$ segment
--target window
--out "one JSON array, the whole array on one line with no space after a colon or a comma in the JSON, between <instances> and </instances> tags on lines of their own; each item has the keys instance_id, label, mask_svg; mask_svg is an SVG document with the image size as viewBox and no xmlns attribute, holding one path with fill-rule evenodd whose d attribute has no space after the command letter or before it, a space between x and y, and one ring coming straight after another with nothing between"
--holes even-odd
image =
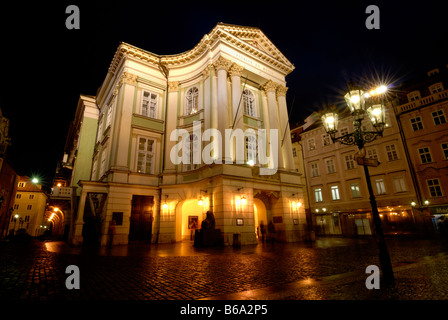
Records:
<instances>
[{"instance_id":1,"label":"window","mask_svg":"<svg viewBox=\"0 0 448 320\"><path fill-rule=\"evenodd\" d=\"M106 128L108 128L111 124L112 112L113 106L112 104L107 108L106 123Z\"/></svg>"},{"instance_id":2,"label":"window","mask_svg":"<svg viewBox=\"0 0 448 320\"><path fill-rule=\"evenodd\" d=\"M442 143L442 149L444 156L444 160L448 160L448 143Z\"/></svg>"},{"instance_id":3,"label":"window","mask_svg":"<svg viewBox=\"0 0 448 320\"><path fill-rule=\"evenodd\" d=\"M25 187L26 183L24 182L19 182L18 187L22 188Z\"/></svg>"},{"instance_id":4,"label":"window","mask_svg":"<svg viewBox=\"0 0 448 320\"><path fill-rule=\"evenodd\" d=\"M348 170L353 169L355 168L353 155L351 153L350 155L346 155L345 158L346 169Z\"/></svg>"},{"instance_id":5,"label":"window","mask_svg":"<svg viewBox=\"0 0 448 320\"><path fill-rule=\"evenodd\" d=\"M350 186L352 198L355 198L360 197L360 190L359 183L352 183Z\"/></svg>"},{"instance_id":6,"label":"window","mask_svg":"<svg viewBox=\"0 0 448 320\"><path fill-rule=\"evenodd\" d=\"M372 159L378 160L378 157L376 149L368 149L367 152L367 156Z\"/></svg>"},{"instance_id":7,"label":"window","mask_svg":"<svg viewBox=\"0 0 448 320\"><path fill-rule=\"evenodd\" d=\"M322 190L321 188L317 188L314 190L315 200L317 202L321 202L323 201L322 194Z\"/></svg>"},{"instance_id":8,"label":"window","mask_svg":"<svg viewBox=\"0 0 448 320\"><path fill-rule=\"evenodd\" d=\"M395 191L398 193L407 191L407 190L404 177L402 176L398 176L400 177L395 177L393 178L394 182Z\"/></svg>"},{"instance_id":9,"label":"window","mask_svg":"<svg viewBox=\"0 0 448 320\"><path fill-rule=\"evenodd\" d=\"M418 150L419 154L422 164L424 164L432 162L432 158L430 152L429 147L425 147L423 148L419 148Z\"/></svg>"},{"instance_id":10,"label":"window","mask_svg":"<svg viewBox=\"0 0 448 320\"><path fill-rule=\"evenodd\" d=\"M411 119L410 119L413 130L414 131L422 130L423 129L423 125L420 117L419 116Z\"/></svg>"},{"instance_id":11,"label":"window","mask_svg":"<svg viewBox=\"0 0 448 320\"><path fill-rule=\"evenodd\" d=\"M326 164L327 172L328 174L335 173L335 167L334 160L332 159L328 159L327 161L326 159Z\"/></svg>"},{"instance_id":12,"label":"window","mask_svg":"<svg viewBox=\"0 0 448 320\"><path fill-rule=\"evenodd\" d=\"M443 85L440 81L439 83L433 84L433 85L429 87L429 89L431 93L431 94L435 94L439 92L443 91Z\"/></svg>"},{"instance_id":13,"label":"window","mask_svg":"<svg viewBox=\"0 0 448 320\"><path fill-rule=\"evenodd\" d=\"M308 142L308 149L309 151L317 149L316 148L315 142L314 138L310 138L312 139L308 139L307 144Z\"/></svg>"},{"instance_id":14,"label":"window","mask_svg":"<svg viewBox=\"0 0 448 320\"><path fill-rule=\"evenodd\" d=\"M376 188L377 190L377 194L384 194L386 193L384 181L383 179L376 179L375 182Z\"/></svg>"},{"instance_id":15,"label":"window","mask_svg":"<svg viewBox=\"0 0 448 320\"><path fill-rule=\"evenodd\" d=\"M435 125L438 125L446 123L446 119L443 110L437 110L439 111L432 112L432 114Z\"/></svg>"},{"instance_id":16,"label":"window","mask_svg":"<svg viewBox=\"0 0 448 320\"><path fill-rule=\"evenodd\" d=\"M25 216L25 217L24 221L27 222L29 222L30 218L30 216Z\"/></svg>"},{"instance_id":17,"label":"window","mask_svg":"<svg viewBox=\"0 0 448 320\"><path fill-rule=\"evenodd\" d=\"M188 163L184 163L184 170L188 171L189 170L193 170L198 168L199 167L200 159L200 147L199 143L200 143L198 136L195 134L190 134L186 139L185 144L182 149L186 152L185 157L182 158Z\"/></svg>"},{"instance_id":18,"label":"window","mask_svg":"<svg viewBox=\"0 0 448 320\"><path fill-rule=\"evenodd\" d=\"M29 199L32 200L34 199L34 195L32 193L30 196L29 194Z\"/></svg>"},{"instance_id":19,"label":"window","mask_svg":"<svg viewBox=\"0 0 448 320\"><path fill-rule=\"evenodd\" d=\"M19 193L17 193L16 196L17 199L21 199L21 194Z\"/></svg>"},{"instance_id":20,"label":"window","mask_svg":"<svg viewBox=\"0 0 448 320\"><path fill-rule=\"evenodd\" d=\"M437 197L442 196L442 192L441 187L439 181L439 179L429 179L428 178L427 183L431 197Z\"/></svg>"},{"instance_id":21,"label":"window","mask_svg":"<svg viewBox=\"0 0 448 320\"><path fill-rule=\"evenodd\" d=\"M141 110L141 115L151 118L156 118L157 112L157 105L158 95L147 91L143 91L142 103Z\"/></svg>"},{"instance_id":22,"label":"window","mask_svg":"<svg viewBox=\"0 0 448 320\"><path fill-rule=\"evenodd\" d=\"M420 99L420 93L417 89L416 91L410 92L407 96L409 101L412 102L410 101L415 101Z\"/></svg>"},{"instance_id":23,"label":"window","mask_svg":"<svg viewBox=\"0 0 448 320\"><path fill-rule=\"evenodd\" d=\"M330 145L331 142L329 134L326 134L322 136L323 142L323 146L327 146Z\"/></svg>"},{"instance_id":24,"label":"window","mask_svg":"<svg viewBox=\"0 0 448 320\"><path fill-rule=\"evenodd\" d=\"M27 208L27 210L31 210L32 209L32 205L28 205Z\"/></svg>"},{"instance_id":25,"label":"window","mask_svg":"<svg viewBox=\"0 0 448 320\"><path fill-rule=\"evenodd\" d=\"M197 87L192 87L187 91L186 96L186 105L185 114L188 115L195 113L198 111L198 103L199 91Z\"/></svg>"},{"instance_id":26,"label":"window","mask_svg":"<svg viewBox=\"0 0 448 320\"><path fill-rule=\"evenodd\" d=\"M249 135L245 137L246 145L246 160L248 164L253 165L256 163L257 153L257 144L256 137L252 135Z\"/></svg>"},{"instance_id":27,"label":"window","mask_svg":"<svg viewBox=\"0 0 448 320\"><path fill-rule=\"evenodd\" d=\"M108 146L106 145L103 150L101 156L100 171L100 175L103 175L105 173L106 167L106 163L108 151Z\"/></svg>"},{"instance_id":28,"label":"window","mask_svg":"<svg viewBox=\"0 0 448 320\"><path fill-rule=\"evenodd\" d=\"M296 148L294 148L292 149L293 157L297 157L297 152Z\"/></svg>"},{"instance_id":29,"label":"window","mask_svg":"<svg viewBox=\"0 0 448 320\"><path fill-rule=\"evenodd\" d=\"M346 127L342 128L340 130L340 135L343 136L348 134L348 128Z\"/></svg>"},{"instance_id":30,"label":"window","mask_svg":"<svg viewBox=\"0 0 448 320\"><path fill-rule=\"evenodd\" d=\"M319 176L318 164L317 163L313 163L312 165L311 163L311 169L312 177L316 177Z\"/></svg>"},{"instance_id":31,"label":"window","mask_svg":"<svg viewBox=\"0 0 448 320\"><path fill-rule=\"evenodd\" d=\"M92 167L91 180L95 181L97 178L97 172L98 160L98 156L96 155L93 160Z\"/></svg>"},{"instance_id":32,"label":"window","mask_svg":"<svg viewBox=\"0 0 448 320\"><path fill-rule=\"evenodd\" d=\"M140 137L138 139L138 147L137 168L137 172L142 173L151 174L153 166L154 146L154 140L148 138Z\"/></svg>"},{"instance_id":33,"label":"window","mask_svg":"<svg viewBox=\"0 0 448 320\"><path fill-rule=\"evenodd\" d=\"M439 69L437 68L432 70L431 69L428 73L428 76L432 76L437 74L439 73Z\"/></svg>"},{"instance_id":34,"label":"window","mask_svg":"<svg viewBox=\"0 0 448 320\"><path fill-rule=\"evenodd\" d=\"M393 144L391 145L386 145L386 150L388 158L389 161L398 160L398 156L395 145Z\"/></svg>"},{"instance_id":35,"label":"window","mask_svg":"<svg viewBox=\"0 0 448 320\"><path fill-rule=\"evenodd\" d=\"M340 197L339 190L338 186L331 186L331 191L332 199L335 200L340 200Z\"/></svg>"},{"instance_id":36,"label":"window","mask_svg":"<svg viewBox=\"0 0 448 320\"><path fill-rule=\"evenodd\" d=\"M251 90L245 89L243 92L242 96L243 100L244 114L251 116L256 116L255 109L255 100L254 95Z\"/></svg>"},{"instance_id":37,"label":"window","mask_svg":"<svg viewBox=\"0 0 448 320\"><path fill-rule=\"evenodd\" d=\"M98 129L96 142L99 142L101 139L103 131L103 121L102 121L103 119L101 118L98 123Z\"/></svg>"},{"instance_id":38,"label":"window","mask_svg":"<svg viewBox=\"0 0 448 320\"><path fill-rule=\"evenodd\" d=\"M14 204L13 210L14 208L15 210L19 208L19 204Z\"/></svg>"}]
</instances>

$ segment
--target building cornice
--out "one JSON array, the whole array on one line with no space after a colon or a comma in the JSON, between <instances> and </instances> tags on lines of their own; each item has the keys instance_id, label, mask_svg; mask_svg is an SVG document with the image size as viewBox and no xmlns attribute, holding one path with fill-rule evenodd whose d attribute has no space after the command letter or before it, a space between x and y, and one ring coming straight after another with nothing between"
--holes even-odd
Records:
<instances>
[{"instance_id":1,"label":"building cornice","mask_svg":"<svg viewBox=\"0 0 448 320\"><path fill-rule=\"evenodd\" d=\"M249 55L256 57L268 65L286 75L294 70L294 66L272 43L263 33L260 29L252 27L247 27L218 23L209 34L206 34L195 47L188 51L182 53L170 55L158 55L124 42L120 43L109 68L109 72L114 74L124 57L131 57L152 65L157 68L160 62L169 67L177 66L187 63L192 62L200 57L211 48L212 44L218 41L223 41L238 48Z\"/></svg>"}]
</instances>

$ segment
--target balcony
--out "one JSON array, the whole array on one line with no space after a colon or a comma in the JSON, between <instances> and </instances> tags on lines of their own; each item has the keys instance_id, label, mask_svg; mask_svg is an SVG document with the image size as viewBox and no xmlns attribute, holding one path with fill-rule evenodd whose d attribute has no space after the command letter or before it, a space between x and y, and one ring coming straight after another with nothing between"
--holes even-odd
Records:
<instances>
[{"instance_id":1,"label":"balcony","mask_svg":"<svg viewBox=\"0 0 448 320\"><path fill-rule=\"evenodd\" d=\"M436 102L440 100L447 99L448 97L448 90L443 90L445 91L438 92L434 94L424 97L418 100L412 101L408 103L398 106L398 113L400 114L407 111L412 110L425 105Z\"/></svg>"},{"instance_id":2,"label":"balcony","mask_svg":"<svg viewBox=\"0 0 448 320\"><path fill-rule=\"evenodd\" d=\"M51 196L53 197L66 198L71 198L72 192L72 188L70 187L53 187Z\"/></svg>"}]
</instances>

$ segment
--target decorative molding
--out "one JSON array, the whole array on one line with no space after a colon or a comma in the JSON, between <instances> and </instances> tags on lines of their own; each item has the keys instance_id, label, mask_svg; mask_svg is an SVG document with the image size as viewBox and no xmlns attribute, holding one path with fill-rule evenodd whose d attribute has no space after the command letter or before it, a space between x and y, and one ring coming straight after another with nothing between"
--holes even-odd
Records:
<instances>
[{"instance_id":1,"label":"decorative molding","mask_svg":"<svg viewBox=\"0 0 448 320\"><path fill-rule=\"evenodd\" d=\"M119 83L124 83L136 86L138 76L125 71L122 75L121 75Z\"/></svg>"},{"instance_id":2,"label":"decorative molding","mask_svg":"<svg viewBox=\"0 0 448 320\"><path fill-rule=\"evenodd\" d=\"M277 97L282 96L286 96L286 91L287 93L288 88L282 85L278 85L276 89L276 91Z\"/></svg>"},{"instance_id":3,"label":"decorative molding","mask_svg":"<svg viewBox=\"0 0 448 320\"><path fill-rule=\"evenodd\" d=\"M219 57L213 64L213 65L216 70L216 71L221 70L226 70L226 72L228 68L231 63L231 61L227 59L222 57L223 56L219 56Z\"/></svg>"},{"instance_id":4,"label":"decorative molding","mask_svg":"<svg viewBox=\"0 0 448 320\"><path fill-rule=\"evenodd\" d=\"M171 81L173 82L168 82L168 92L175 92L177 91L179 86L179 82L177 81Z\"/></svg>"},{"instance_id":5,"label":"decorative molding","mask_svg":"<svg viewBox=\"0 0 448 320\"><path fill-rule=\"evenodd\" d=\"M233 63L228 70L230 76L241 76L244 69L244 67L239 65L235 63Z\"/></svg>"},{"instance_id":6,"label":"decorative molding","mask_svg":"<svg viewBox=\"0 0 448 320\"><path fill-rule=\"evenodd\" d=\"M268 80L262 87L262 91L263 89L266 93L269 92L275 92L276 88L277 88L278 84L271 80Z\"/></svg>"}]
</instances>

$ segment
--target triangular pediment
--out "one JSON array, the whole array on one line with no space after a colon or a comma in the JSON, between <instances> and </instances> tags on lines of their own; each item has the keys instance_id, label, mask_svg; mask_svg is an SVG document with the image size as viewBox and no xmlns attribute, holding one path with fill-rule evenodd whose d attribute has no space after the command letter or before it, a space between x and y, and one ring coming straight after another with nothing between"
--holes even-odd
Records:
<instances>
[{"instance_id":1,"label":"triangular pediment","mask_svg":"<svg viewBox=\"0 0 448 320\"><path fill-rule=\"evenodd\" d=\"M218 23L216 27L215 27L245 43L253 49L264 53L268 55L278 61L284 64L292 69L294 69L293 65L281 52L263 32L259 28L220 23Z\"/></svg>"}]
</instances>

